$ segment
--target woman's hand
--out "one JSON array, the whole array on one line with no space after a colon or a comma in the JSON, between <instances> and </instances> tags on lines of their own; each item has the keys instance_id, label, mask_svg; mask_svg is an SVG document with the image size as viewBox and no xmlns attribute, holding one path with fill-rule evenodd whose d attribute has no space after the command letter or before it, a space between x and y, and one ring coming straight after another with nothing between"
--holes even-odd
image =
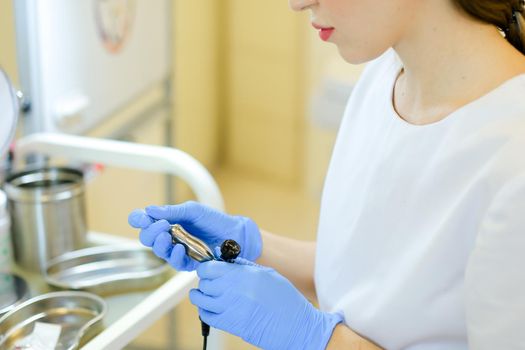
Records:
<instances>
[{"instance_id":1,"label":"woman's hand","mask_svg":"<svg viewBox=\"0 0 525 350\"><path fill-rule=\"evenodd\" d=\"M166 260L177 270L188 271L196 269L199 263L188 257L183 246L179 244L173 245L170 233L170 224L181 224L188 232L207 243L211 249L221 245L225 239L234 239L241 247L240 257L254 261L260 256L262 249L262 242L261 235L257 226L251 219L241 216L231 216L196 202L189 201L179 205L155 206L148 206L145 210L135 209L128 217L129 224L133 227L141 229L140 240L145 246L152 247L156 255Z\"/></svg>"},{"instance_id":2,"label":"woman's hand","mask_svg":"<svg viewBox=\"0 0 525 350\"><path fill-rule=\"evenodd\" d=\"M214 327L239 336L253 345L266 349L302 349L325 349L334 328L342 319L341 315L325 313L318 310L286 279L271 268L263 267L242 259L237 259L235 264L215 261L203 263L196 269L200 279L199 288L190 291L190 301L199 308L199 315L203 321Z\"/></svg>"}]
</instances>

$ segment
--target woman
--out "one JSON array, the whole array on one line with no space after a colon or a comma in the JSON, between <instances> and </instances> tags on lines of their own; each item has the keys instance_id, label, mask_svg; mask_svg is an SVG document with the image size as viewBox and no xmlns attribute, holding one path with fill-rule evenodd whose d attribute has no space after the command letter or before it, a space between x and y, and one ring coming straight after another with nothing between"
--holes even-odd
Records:
<instances>
[{"instance_id":1,"label":"woman","mask_svg":"<svg viewBox=\"0 0 525 350\"><path fill-rule=\"evenodd\" d=\"M254 345L267 349L361 349L378 346L389 349L525 349L525 276L522 271L525 264L525 161L521 153L525 148L525 76L523 0L289 0L294 11L311 10L313 26L319 30L321 39L335 43L344 59L351 63L370 62L349 102L337 140L324 189L317 243L296 242L258 229L257 225L247 217L225 215L195 203L161 207L153 206L130 214L130 224L141 229L140 240L179 270L196 270L201 280L198 288L190 292L191 301L198 306L201 318L210 325L237 335ZM226 238L236 239L244 249L237 264L210 262L199 265L186 257L180 244L172 247L167 224L177 222L215 247ZM306 300L319 300L320 310Z\"/></svg>"}]
</instances>

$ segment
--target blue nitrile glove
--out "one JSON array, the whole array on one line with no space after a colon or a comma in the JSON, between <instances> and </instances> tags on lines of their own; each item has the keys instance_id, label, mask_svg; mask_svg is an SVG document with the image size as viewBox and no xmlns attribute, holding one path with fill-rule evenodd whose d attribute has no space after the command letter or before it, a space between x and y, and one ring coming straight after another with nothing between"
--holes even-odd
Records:
<instances>
[{"instance_id":1,"label":"blue nitrile glove","mask_svg":"<svg viewBox=\"0 0 525 350\"><path fill-rule=\"evenodd\" d=\"M199 289L190 290L190 301L199 308L199 314L202 320L211 326L239 336L249 343L267 350L284 350L325 349L335 326L342 321L341 315L322 312L314 307L290 282L273 269L257 265L238 257L235 264L217 261L212 261L200 264L196 271L200 278Z\"/></svg>"},{"instance_id":2,"label":"blue nitrile glove","mask_svg":"<svg viewBox=\"0 0 525 350\"><path fill-rule=\"evenodd\" d=\"M178 205L156 206L149 206L142 210L138 209L133 211L128 217L128 221L131 226L141 229L140 240L144 245L152 247L155 254L169 262L175 269L183 271L192 271L200 264L187 256L183 246L179 244L173 245L169 232L170 224L180 224L190 233L207 243L211 249L221 245L225 239L234 239L241 247L240 257L255 261L260 256L262 249L262 242L261 235L257 226L251 219L241 216L234 216L226 214L197 202L190 201Z\"/></svg>"}]
</instances>

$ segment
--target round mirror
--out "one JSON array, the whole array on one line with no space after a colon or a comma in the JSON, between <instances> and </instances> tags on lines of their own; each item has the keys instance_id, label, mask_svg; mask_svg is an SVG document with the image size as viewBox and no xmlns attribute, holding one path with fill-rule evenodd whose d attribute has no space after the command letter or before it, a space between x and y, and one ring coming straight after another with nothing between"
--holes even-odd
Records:
<instances>
[{"instance_id":1,"label":"round mirror","mask_svg":"<svg viewBox=\"0 0 525 350\"><path fill-rule=\"evenodd\" d=\"M0 68L0 156L2 156L8 149L15 132L19 110L18 100L14 89L6 73Z\"/></svg>"}]
</instances>

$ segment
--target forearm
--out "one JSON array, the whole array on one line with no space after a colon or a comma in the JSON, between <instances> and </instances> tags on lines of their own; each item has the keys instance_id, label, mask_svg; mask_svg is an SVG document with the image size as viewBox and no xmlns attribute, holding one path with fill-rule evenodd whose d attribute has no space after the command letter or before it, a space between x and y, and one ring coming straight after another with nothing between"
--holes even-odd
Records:
<instances>
[{"instance_id":1,"label":"forearm","mask_svg":"<svg viewBox=\"0 0 525 350\"><path fill-rule=\"evenodd\" d=\"M288 279L311 301L317 301L314 283L314 268L316 243L312 241L303 241L287 238L261 230L263 245L263 251L257 262L262 265L268 266L273 268Z\"/></svg>"},{"instance_id":2,"label":"forearm","mask_svg":"<svg viewBox=\"0 0 525 350\"><path fill-rule=\"evenodd\" d=\"M378 350L383 349L365 338L359 335L343 324L338 324L335 329L325 350L337 350L341 349L358 350Z\"/></svg>"}]
</instances>

